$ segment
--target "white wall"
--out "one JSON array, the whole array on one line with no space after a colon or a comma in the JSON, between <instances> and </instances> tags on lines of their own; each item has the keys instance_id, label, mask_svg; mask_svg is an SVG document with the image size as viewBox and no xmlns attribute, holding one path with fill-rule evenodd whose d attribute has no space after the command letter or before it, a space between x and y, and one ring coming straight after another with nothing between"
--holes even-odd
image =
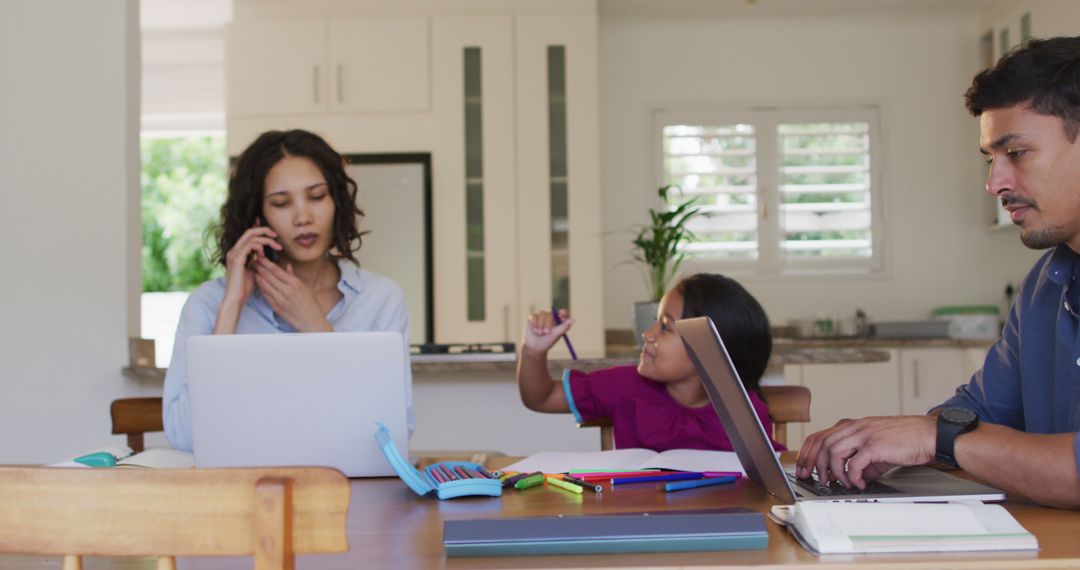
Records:
<instances>
[{"instance_id":1,"label":"white wall","mask_svg":"<svg viewBox=\"0 0 1080 570\"><path fill-rule=\"evenodd\" d=\"M4 247L0 292L0 463L50 462L109 441L108 403L126 391L119 371L127 359L126 336L138 323L138 272L128 270L138 254L140 234L128 225L128 208L138 208L138 12L135 0L6 0L0 3L0 180L0 242Z\"/></svg>"},{"instance_id":2,"label":"white wall","mask_svg":"<svg viewBox=\"0 0 1080 570\"><path fill-rule=\"evenodd\" d=\"M650 108L683 104L754 105L856 101L882 102L883 138L885 142L886 273L871 277L739 278L763 304L774 323L821 314L849 315L858 306L877 320L926 318L934 306L959 303L1002 304L1005 284L1019 281L1037 256L1020 245L1015 229L988 233L983 227L983 168L978 151L978 124L964 110L962 96L977 68L977 14L908 14L860 16L838 15L759 19L604 17L600 24L601 151L605 241L605 327L628 327L631 302L645 298L645 287L636 265L618 265L629 257L629 225L645 221L645 211L655 193L656 165L649 119ZM717 269L691 266L688 271Z\"/></svg>"}]
</instances>

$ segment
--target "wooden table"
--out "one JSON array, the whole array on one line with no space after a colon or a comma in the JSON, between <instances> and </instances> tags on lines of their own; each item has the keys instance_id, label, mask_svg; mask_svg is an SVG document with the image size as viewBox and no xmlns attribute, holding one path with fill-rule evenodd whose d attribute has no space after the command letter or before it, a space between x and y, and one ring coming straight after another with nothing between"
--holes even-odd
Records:
<instances>
[{"instance_id":1,"label":"wooden table","mask_svg":"<svg viewBox=\"0 0 1080 570\"><path fill-rule=\"evenodd\" d=\"M769 542L768 550L716 552L483 558L446 558L442 546L442 521L459 519L632 512L745 506L763 512L777 502L745 478L734 485L702 488L666 494L652 484L631 485L580 496L556 489L539 488L509 492L501 498L466 498L442 501L416 495L396 478L353 479L348 522L349 554L298 557L298 569L398 569L577 568L691 568L796 566L860 568L990 568L1080 568L1080 513L1044 508L1021 502L1006 503L1011 513L1040 540L1041 551L1014 553L935 553L931 554L815 557L800 547L784 529L768 521ZM179 559L178 568L207 569L252 568L252 558ZM43 557L0 555L0 569L60 568L60 560ZM151 559L88 558L86 569L153 569Z\"/></svg>"}]
</instances>

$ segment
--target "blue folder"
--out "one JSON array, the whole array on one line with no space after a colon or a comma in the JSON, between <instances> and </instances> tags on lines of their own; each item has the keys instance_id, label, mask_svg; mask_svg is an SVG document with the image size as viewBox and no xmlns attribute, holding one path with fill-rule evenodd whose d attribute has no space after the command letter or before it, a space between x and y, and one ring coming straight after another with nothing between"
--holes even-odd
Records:
<instances>
[{"instance_id":1,"label":"blue folder","mask_svg":"<svg viewBox=\"0 0 1080 570\"><path fill-rule=\"evenodd\" d=\"M452 520L444 522L444 546L448 557L663 552L716 551L768 548L768 536L763 514L748 509L735 508L683 511L567 516Z\"/></svg>"}]
</instances>

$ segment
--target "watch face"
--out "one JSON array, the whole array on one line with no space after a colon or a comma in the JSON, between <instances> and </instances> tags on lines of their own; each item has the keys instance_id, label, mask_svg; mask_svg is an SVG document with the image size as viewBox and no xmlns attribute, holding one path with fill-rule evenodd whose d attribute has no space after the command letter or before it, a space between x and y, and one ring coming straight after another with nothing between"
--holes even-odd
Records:
<instances>
[{"instance_id":1,"label":"watch face","mask_svg":"<svg viewBox=\"0 0 1080 570\"><path fill-rule=\"evenodd\" d=\"M961 425L970 423L976 420L977 418L976 414L969 409L956 407L949 407L942 410L941 417L950 423L961 424Z\"/></svg>"}]
</instances>

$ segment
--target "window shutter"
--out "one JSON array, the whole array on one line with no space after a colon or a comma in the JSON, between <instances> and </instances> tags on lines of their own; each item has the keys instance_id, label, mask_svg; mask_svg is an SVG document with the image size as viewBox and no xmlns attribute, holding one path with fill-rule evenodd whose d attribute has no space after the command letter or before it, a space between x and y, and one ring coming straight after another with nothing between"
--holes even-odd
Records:
<instances>
[{"instance_id":1,"label":"window shutter","mask_svg":"<svg viewBox=\"0 0 1080 570\"><path fill-rule=\"evenodd\" d=\"M785 258L869 258L872 254L871 178L869 124L857 123L787 123L778 125L780 220L781 249Z\"/></svg>"}]
</instances>

